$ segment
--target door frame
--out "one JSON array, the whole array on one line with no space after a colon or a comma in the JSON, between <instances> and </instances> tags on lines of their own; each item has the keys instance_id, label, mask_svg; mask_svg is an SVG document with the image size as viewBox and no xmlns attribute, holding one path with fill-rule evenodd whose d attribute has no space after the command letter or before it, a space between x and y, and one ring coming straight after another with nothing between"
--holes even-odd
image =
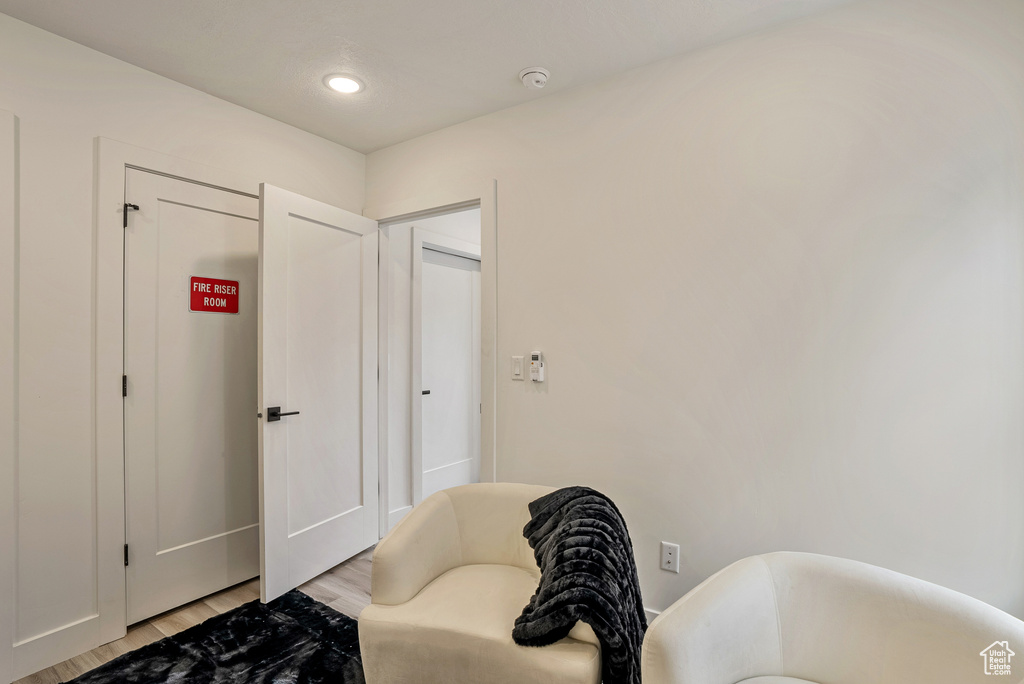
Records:
<instances>
[{"instance_id":1,"label":"door frame","mask_svg":"<svg viewBox=\"0 0 1024 684\"><path fill-rule=\"evenodd\" d=\"M482 268L481 250L479 246L432 232L426 229L413 227L412 234L411 301L411 428L410 432L412 501L414 506L420 503L423 497L422 432L422 282L424 248L480 262ZM482 367L476 370L482 382ZM481 333L483 320L481 315ZM483 411L481 407L481 424ZM481 448L481 462L483 457Z\"/></svg>"},{"instance_id":2,"label":"door frame","mask_svg":"<svg viewBox=\"0 0 1024 684\"><path fill-rule=\"evenodd\" d=\"M0 165L0 283L7 283L0 290L4 295L0 302L0 329L4 330L0 342L0 597L0 683L14 681L14 644L16 613L17 495L18 413L18 340L19 312L18 308L19 278L19 121L12 113L0 109L0 159L10 159L13 163Z\"/></svg>"},{"instance_id":3,"label":"door frame","mask_svg":"<svg viewBox=\"0 0 1024 684\"><path fill-rule=\"evenodd\" d=\"M481 211L481 398L482 404L480 481L497 482L496 445L497 386L496 368L498 312L497 299L497 258L498 240L497 217L498 184L495 178L476 178L454 190L407 198L384 204L376 204L369 198L363 215L376 219L380 228L475 208ZM380 373L379 401L385 409L388 405L388 320L390 288L390 251L386 231L381 230L378 309L379 315L378 353ZM389 529L390 506L388 488L389 477L388 412L383 409L378 412L379 433L380 519L380 537L384 537ZM415 500L414 492L410 492L410 500Z\"/></svg>"},{"instance_id":4,"label":"door frame","mask_svg":"<svg viewBox=\"0 0 1024 684\"><path fill-rule=\"evenodd\" d=\"M378 537L383 538L389 530L389 447L388 420L389 407L388 403L389 369L389 328L388 323L390 312L391 275L390 263L391 257L389 236L384 223L378 222L378 294L377 311L378 319L377 334L378 346L377 353L378 381L377 408L378 442Z\"/></svg>"},{"instance_id":5,"label":"door frame","mask_svg":"<svg viewBox=\"0 0 1024 684\"><path fill-rule=\"evenodd\" d=\"M131 168L168 176L258 198L259 181L244 174L226 171L98 136L95 140L96 182L94 213L94 241L95 307L93 388L95 399L95 486L97 545L97 626L77 639L55 641L52 648L42 651L32 672L126 635L126 580L123 556L125 525L124 418L120 378L123 372L124 298L124 249L123 210L126 168Z\"/></svg>"}]
</instances>

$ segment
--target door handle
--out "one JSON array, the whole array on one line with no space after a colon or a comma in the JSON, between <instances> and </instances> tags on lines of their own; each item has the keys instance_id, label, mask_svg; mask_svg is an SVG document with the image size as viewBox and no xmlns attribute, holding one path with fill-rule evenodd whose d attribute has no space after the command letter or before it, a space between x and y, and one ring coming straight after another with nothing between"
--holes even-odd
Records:
<instances>
[{"instance_id":1,"label":"door handle","mask_svg":"<svg viewBox=\"0 0 1024 684\"><path fill-rule=\"evenodd\" d=\"M278 422L283 416L297 415L301 412L297 411L289 412L282 412L279 406L268 407L267 412L267 422Z\"/></svg>"},{"instance_id":2,"label":"door handle","mask_svg":"<svg viewBox=\"0 0 1024 684\"><path fill-rule=\"evenodd\" d=\"M432 392L429 389L427 390L422 390L422 395L428 395Z\"/></svg>"}]
</instances>

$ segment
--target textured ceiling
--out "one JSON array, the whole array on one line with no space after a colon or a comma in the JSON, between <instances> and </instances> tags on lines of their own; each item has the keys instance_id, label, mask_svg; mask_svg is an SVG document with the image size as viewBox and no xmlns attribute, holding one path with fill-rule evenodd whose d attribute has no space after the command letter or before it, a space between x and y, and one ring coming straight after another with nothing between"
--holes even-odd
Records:
<instances>
[{"instance_id":1,"label":"textured ceiling","mask_svg":"<svg viewBox=\"0 0 1024 684\"><path fill-rule=\"evenodd\" d=\"M841 0L334 0L0 0L1 12L146 69L365 153L491 112L600 79L611 74L842 4ZM364 93L343 97L324 88L323 76L340 72L355 74L367 84ZM521 68L540 65L552 71L549 83L543 91L527 91L516 78Z\"/></svg>"}]
</instances>

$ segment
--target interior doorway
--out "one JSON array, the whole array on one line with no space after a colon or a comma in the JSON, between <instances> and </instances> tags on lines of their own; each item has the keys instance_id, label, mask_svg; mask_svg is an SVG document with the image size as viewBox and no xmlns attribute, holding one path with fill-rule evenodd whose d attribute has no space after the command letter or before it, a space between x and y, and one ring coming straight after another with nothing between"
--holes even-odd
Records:
<instances>
[{"instance_id":1,"label":"interior doorway","mask_svg":"<svg viewBox=\"0 0 1024 684\"><path fill-rule=\"evenodd\" d=\"M481 202L475 201L381 222L381 385L387 392L382 407L382 470L386 467L386 490L382 498L381 535L399 521L422 498L439 489L479 480L481 471L482 338L481 263L482 221Z\"/></svg>"},{"instance_id":2,"label":"interior doorway","mask_svg":"<svg viewBox=\"0 0 1024 684\"><path fill-rule=\"evenodd\" d=\"M264 184L258 197L147 170L125 169L123 406L124 410L127 621L132 624L260 575L264 601L275 597L372 545L378 538L376 419L377 225L373 220Z\"/></svg>"},{"instance_id":3,"label":"interior doorway","mask_svg":"<svg viewBox=\"0 0 1024 684\"><path fill-rule=\"evenodd\" d=\"M257 273L259 201L254 196L129 167L125 172L124 297L124 377L122 382L124 411L127 622L131 624L259 575L259 510L256 427L253 414L257 403Z\"/></svg>"}]
</instances>

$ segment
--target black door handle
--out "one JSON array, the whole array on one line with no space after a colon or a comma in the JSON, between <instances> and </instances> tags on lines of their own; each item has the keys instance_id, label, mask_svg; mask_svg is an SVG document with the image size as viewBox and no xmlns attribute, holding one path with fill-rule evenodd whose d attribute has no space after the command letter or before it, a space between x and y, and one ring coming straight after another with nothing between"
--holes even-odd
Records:
<instances>
[{"instance_id":1,"label":"black door handle","mask_svg":"<svg viewBox=\"0 0 1024 684\"><path fill-rule=\"evenodd\" d=\"M432 392L429 390L422 390L422 394L424 395L428 395Z\"/></svg>"},{"instance_id":2,"label":"black door handle","mask_svg":"<svg viewBox=\"0 0 1024 684\"><path fill-rule=\"evenodd\" d=\"M282 412L279 406L268 407L267 412L267 422L278 422L283 416L297 415L301 412L297 411L291 412Z\"/></svg>"}]
</instances>

